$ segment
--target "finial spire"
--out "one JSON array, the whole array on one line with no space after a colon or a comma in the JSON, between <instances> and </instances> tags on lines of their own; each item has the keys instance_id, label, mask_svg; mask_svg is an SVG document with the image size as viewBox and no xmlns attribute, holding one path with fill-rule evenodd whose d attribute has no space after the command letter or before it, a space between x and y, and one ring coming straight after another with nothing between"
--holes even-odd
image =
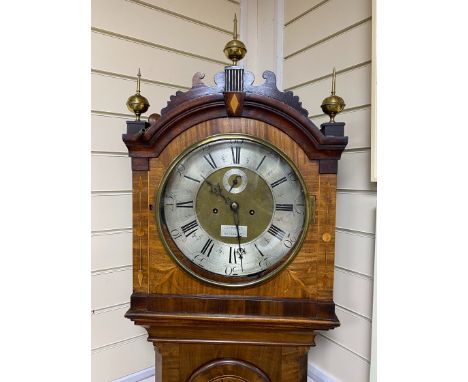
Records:
<instances>
[{"instance_id":1,"label":"finial spire","mask_svg":"<svg viewBox=\"0 0 468 382\"><path fill-rule=\"evenodd\" d=\"M244 58L245 54L246 54L247 50L243 42L237 39L238 35L237 30L237 15L235 14L233 22L233 39L227 43L224 49L225 54L228 59L232 60L234 66L236 66L238 61Z\"/></svg>"},{"instance_id":2,"label":"finial spire","mask_svg":"<svg viewBox=\"0 0 468 382\"><path fill-rule=\"evenodd\" d=\"M233 40L236 40L238 35L237 32L237 15L235 14L233 22L234 23L233 32Z\"/></svg>"},{"instance_id":3,"label":"finial spire","mask_svg":"<svg viewBox=\"0 0 468 382\"><path fill-rule=\"evenodd\" d=\"M140 68L138 69L137 80L137 88L136 90L137 94L140 94L140 87L141 75Z\"/></svg>"},{"instance_id":4,"label":"finial spire","mask_svg":"<svg viewBox=\"0 0 468 382\"><path fill-rule=\"evenodd\" d=\"M335 95L336 91L336 70L334 66L332 76L332 86L331 95Z\"/></svg>"}]
</instances>

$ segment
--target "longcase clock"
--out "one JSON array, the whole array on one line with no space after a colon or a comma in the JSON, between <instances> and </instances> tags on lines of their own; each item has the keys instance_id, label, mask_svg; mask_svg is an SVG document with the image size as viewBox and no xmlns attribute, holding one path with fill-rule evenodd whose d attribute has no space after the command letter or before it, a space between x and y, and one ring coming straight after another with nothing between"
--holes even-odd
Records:
<instances>
[{"instance_id":1,"label":"longcase clock","mask_svg":"<svg viewBox=\"0 0 468 382\"><path fill-rule=\"evenodd\" d=\"M295 95L277 90L275 74L265 71L263 85L254 86L253 74L234 64L217 74L214 87L206 86L200 73L194 75L192 88L186 92L176 92L160 115L152 114L148 121L128 122L128 131L123 137L132 159L133 185L133 292L127 317L147 329L156 354L156 381L172 382L187 381L306 381L308 349L314 345L315 330L326 330L339 326L333 299L336 182L337 164L348 138L343 136L343 123L328 123L317 129Z\"/></svg>"}]
</instances>

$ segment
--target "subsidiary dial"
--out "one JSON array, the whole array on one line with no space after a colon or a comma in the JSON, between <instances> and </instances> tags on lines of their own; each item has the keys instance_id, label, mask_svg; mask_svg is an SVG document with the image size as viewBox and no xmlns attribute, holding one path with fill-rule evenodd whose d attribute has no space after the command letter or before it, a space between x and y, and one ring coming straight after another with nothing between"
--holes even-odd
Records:
<instances>
[{"instance_id":1,"label":"subsidiary dial","mask_svg":"<svg viewBox=\"0 0 468 382\"><path fill-rule=\"evenodd\" d=\"M244 171L239 168L232 168L227 170L224 174L223 179L223 185L226 191L233 194L236 194L240 193L246 189L248 181L248 178Z\"/></svg>"}]
</instances>

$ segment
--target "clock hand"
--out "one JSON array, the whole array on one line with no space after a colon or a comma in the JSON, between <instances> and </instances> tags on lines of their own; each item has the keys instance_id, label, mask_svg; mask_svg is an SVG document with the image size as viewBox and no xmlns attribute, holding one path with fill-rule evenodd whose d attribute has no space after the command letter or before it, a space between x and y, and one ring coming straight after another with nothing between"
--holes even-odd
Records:
<instances>
[{"instance_id":1,"label":"clock hand","mask_svg":"<svg viewBox=\"0 0 468 382\"><path fill-rule=\"evenodd\" d=\"M240 262L241 260L241 269L243 273L243 256L244 250L241 246L241 238L239 228L239 204L235 202L232 202L230 207L233 212L234 216L234 222L236 227L237 233L237 239L239 247L238 251Z\"/></svg>"},{"instance_id":2,"label":"clock hand","mask_svg":"<svg viewBox=\"0 0 468 382\"><path fill-rule=\"evenodd\" d=\"M226 204L231 205L233 202L230 198L223 195L221 191L221 187L220 187L219 183L215 185L202 176L207 184L208 184L210 188L210 192L214 193L215 195L219 196L224 200Z\"/></svg>"},{"instance_id":3,"label":"clock hand","mask_svg":"<svg viewBox=\"0 0 468 382\"><path fill-rule=\"evenodd\" d=\"M215 185L202 176L210 188L210 192L214 193L215 195L219 196L224 200L226 204L230 205L230 207L233 212L234 218L234 222L236 227L237 235L237 239L239 247L238 254L239 254L239 258L241 262L241 269L243 272L243 256L244 250L241 246L241 238L239 228L239 211L238 213L239 205L237 202L233 201L228 197L227 197L222 194L220 185L218 184ZM233 181L233 185L231 186L230 191L237 183L237 178L240 176L236 176Z\"/></svg>"},{"instance_id":4,"label":"clock hand","mask_svg":"<svg viewBox=\"0 0 468 382\"><path fill-rule=\"evenodd\" d=\"M234 186L238 184L238 180L237 180L240 176L238 175L237 174L233 180L232 184L229 190L230 193L231 191L232 190Z\"/></svg>"}]
</instances>

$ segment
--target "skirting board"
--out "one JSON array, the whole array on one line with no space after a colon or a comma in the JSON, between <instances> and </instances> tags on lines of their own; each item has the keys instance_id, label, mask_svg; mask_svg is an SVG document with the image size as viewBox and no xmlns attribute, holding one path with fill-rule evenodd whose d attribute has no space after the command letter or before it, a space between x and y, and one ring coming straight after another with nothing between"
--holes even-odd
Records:
<instances>
[{"instance_id":1,"label":"skirting board","mask_svg":"<svg viewBox=\"0 0 468 382\"><path fill-rule=\"evenodd\" d=\"M155 367L150 367L137 372L131 374L121 378L113 380L112 382L139 382L149 378L154 377L155 373Z\"/></svg>"},{"instance_id":2,"label":"skirting board","mask_svg":"<svg viewBox=\"0 0 468 382\"><path fill-rule=\"evenodd\" d=\"M140 382L155 376L155 368L151 367L146 369L137 372L115 380L112 382ZM315 366L309 362L308 367L308 382L338 382L319 369Z\"/></svg>"},{"instance_id":3,"label":"skirting board","mask_svg":"<svg viewBox=\"0 0 468 382\"><path fill-rule=\"evenodd\" d=\"M308 382L338 382L337 380L324 372L309 362L308 365L308 372L307 374L308 378Z\"/></svg>"}]
</instances>

